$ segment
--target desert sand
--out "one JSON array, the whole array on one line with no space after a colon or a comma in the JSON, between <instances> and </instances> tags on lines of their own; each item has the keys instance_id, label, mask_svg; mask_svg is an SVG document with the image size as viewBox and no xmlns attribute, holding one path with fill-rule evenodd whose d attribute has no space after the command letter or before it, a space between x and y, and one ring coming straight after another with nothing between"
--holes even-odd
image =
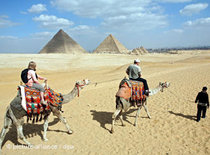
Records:
<instances>
[{"instance_id":1,"label":"desert sand","mask_svg":"<svg viewBox=\"0 0 210 155\"><path fill-rule=\"evenodd\" d=\"M47 135L49 141L46 142L42 141L43 127L43 122L32 124L24 124L24 134L27 138L35 147L31 149L22 146L23 142L17 139L16 129L13 125L7 134L3 143L2 152L3 155L17 154L28 154L32 155L37 154L105 154L140 154L144 155L153 154L195 154L197 155L210 154L210 113L207 109L207 118L201 120L199 123L195 121L197 106L194 102L196 96L203 86L207 86L210 95L210 51L182 51L177 54L156 54L136 55L92 54L69 55L67 54L0 54L0 111L0 128L3 127L4 117L6 108L17 93L17 87L20 82L20 72L27 66L29 61L33 60L37 62L37 73L48 78L48 82L51 88L56 91L64 94L72 90L76 81L88 78L92 83L81 91L80 97L76 97L72 102L63 106L64 111L63 115L67 120L74 133L70 135L66 133L66 128L57 118L51 115L49 121L49 127ZM126 76L125 71L129 64L132 64L135 58L141 59L142 76L147 79L150 88L156 87L158 83L168 81L172 85L164 91L148 98L148 106L152 119L148 118L144 110L141 111L137 127L133 126L135 114L136 114L134 106L124 116L126 126L122 127L120 121L116 122L114 134L110 134L112 115L115 110L115 95L118 89L119 82Z\"/></svg>"}]
</instances>

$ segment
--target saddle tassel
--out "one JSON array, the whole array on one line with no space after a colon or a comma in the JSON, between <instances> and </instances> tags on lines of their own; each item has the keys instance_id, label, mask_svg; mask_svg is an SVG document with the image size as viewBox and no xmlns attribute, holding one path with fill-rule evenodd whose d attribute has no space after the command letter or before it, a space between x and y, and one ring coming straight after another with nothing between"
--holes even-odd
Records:
<instances>
[{"instance_id":1,"label":"saddle tassel","mask_svg":"<svg viewBox=\"0 0 210 155\"><path fill-rule=\"evenodd\" d=\"M35 120L35 115L33 113L33 119L32 123L34 124Z\"/></svg>"},{"instance_id":2,"label":"saddle tassel","mask_svg":"<svg viewBox=\"0 0 210 155\"><path fill-rule=\"evenodd\" d=\"M29 121L29 116L27 116L27 124Z\"/></svg>"},{"instance_id":3,"label":"saddle tassel","mask_svg":"<svg viewBox=\"0 0 210 155\"><path fill-rule=\"evenodd\" d=\"M40 121L42 121L42 112L39 120Z\"/></svg>"},{"instance_id":4,"label":"saddle tassel","mask_svg":"<svg viewBox=\"0 0 210 155\"><path fill-rule=\"evenodd\" d=\"M39 114L37 114L36 117L36 122L38 122L39 118Z\"/></svg>"}]
</instances>

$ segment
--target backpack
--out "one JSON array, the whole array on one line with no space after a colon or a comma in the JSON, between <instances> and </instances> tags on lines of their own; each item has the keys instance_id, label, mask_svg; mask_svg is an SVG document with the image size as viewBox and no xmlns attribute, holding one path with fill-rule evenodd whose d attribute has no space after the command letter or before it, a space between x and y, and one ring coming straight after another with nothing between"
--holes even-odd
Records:
<instances>
[{"instance_id":1,"label":"backpack","mask_svg":"<svg viewBox=\"0 0 210 155\"><path fill-rule=\"evenodd\" d=\"M29 69L24 69L21 73L21 78L24 83L27 83L29 79L28 79L27 75L28 77L28 73ZM36 73L36 78L38 78L37 74Z\"/></svg>"},{"instance_id":2,"label":"backpack","mask_svg":"<svg viewBox=\"0 0 210 155\"><path fill-rule=\"evenodd\" d=\"M28 70L30 69L24 69L21 73L21 78L24 83L27 83L29 79L28 80L27 74L28 76Z\"/></svg>"}]
</instances>

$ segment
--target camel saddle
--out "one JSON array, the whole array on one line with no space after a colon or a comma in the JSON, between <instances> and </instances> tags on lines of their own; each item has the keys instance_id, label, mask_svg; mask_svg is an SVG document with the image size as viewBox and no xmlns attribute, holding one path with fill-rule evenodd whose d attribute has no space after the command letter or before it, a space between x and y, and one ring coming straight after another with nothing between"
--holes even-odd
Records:
<instances>
[{"instance_id":1,"label":"camel saddle","mask_svg":"<svg viewBox=\"0 0 210 155\"><path fill-rule=\"evenodd\" d=\"M57 93L50 88L46 88L44 94L44 100L47 101L48 105L43 105L41 104L41 100L40 91L36 89L26 86L19 86L19 89L21 93L22 101L22 105L23 109L25 109L29 117L32 117L32 115L37 115L42 114L50 110L50 105L57 107L59 107L61 111L61 104L63 100L63 98L61 94L59 93Z\"/></svg>"},{"instance_id":2,"label":"camel saddle","mask_svg":"<svg viewBox=\"0 0 210 155\"><path fill-rule=\"evenodd\" d=\"M133 102L140 103L146 99L145 90L144 91L144 86L143 82L131 80L125 79L123 79L120 83L119 89L116 95L116 96L121 97L127 100L129 100Z\"/></svg>"}]
</instances>

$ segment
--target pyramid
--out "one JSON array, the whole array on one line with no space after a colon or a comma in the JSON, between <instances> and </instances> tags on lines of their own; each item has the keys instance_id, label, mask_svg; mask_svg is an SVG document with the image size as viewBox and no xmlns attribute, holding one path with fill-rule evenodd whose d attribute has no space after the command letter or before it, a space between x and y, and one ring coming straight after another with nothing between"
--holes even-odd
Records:
<instances>
[{"instance_id":1,"label":"pyramid","mask_svg":"<svg viewBox=\"0 0 210 155\"><path fill-rule=\"evenodd\" d=\"M81 53L85 53L86 51L75 41L66 33L61 29L54 35L54 36L43 48L39 53L69 53L74 54Z\"/></svg>"},{"instance_id":2,"label":"pyramid","mask_svg":"<svg viewBox=\"0 0 210 155\"><path fill-rule=\"evenodd\" d=\"M136 48L132 50L131 54L140 55L142 55L148 53L148 51L142 46L137 48Z\"/></svg>"},{"instance_id":3,"label":"pyramid","mask_svg":"<svg viewBox=\"0 0 210 155\"><path fill-rule=\"evenodd\" d=\"M115 37L110 34L96 49L96 50L93 51L93 53L108 53L121 54L130 52L115 38Z\"/></svg>"}]
</instances>

